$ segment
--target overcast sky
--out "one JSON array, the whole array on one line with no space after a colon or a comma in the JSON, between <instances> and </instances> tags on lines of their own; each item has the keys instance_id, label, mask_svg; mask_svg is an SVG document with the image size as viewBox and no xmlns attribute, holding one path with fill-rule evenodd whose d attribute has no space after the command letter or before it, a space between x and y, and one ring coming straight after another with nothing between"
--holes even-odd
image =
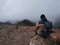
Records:
<instances>
[{"instance_id":1,"label":"overcast sky","mask_svg":"<svg viewBox=\"0 0 60 45\"><path fill-rule=\"evenodd\" d=\"M50 19L52 21L56 19L57 18L55 17L60 15L60 0L0 0L0 21L4 21L2 22L9 21L16 21L20 20L27 19L35 21L38 21L41 14L45 14L49 21Z\"/></svg>"}]
</instances>

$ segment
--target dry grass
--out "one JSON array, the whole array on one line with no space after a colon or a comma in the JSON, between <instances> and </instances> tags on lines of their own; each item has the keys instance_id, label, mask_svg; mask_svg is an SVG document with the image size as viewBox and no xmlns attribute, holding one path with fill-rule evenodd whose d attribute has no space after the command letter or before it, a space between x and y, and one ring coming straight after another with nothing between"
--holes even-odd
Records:
<instances>
[{"instance_id":1,"label":"dry grass","mask_svg":"<svg viewBox=\"0 0 60 45\"><path fill-rule=\"evenodd\" d=\"M17 27L13 26L8 26L6 27L2 27L2 29L0 31L0 45L28 45L29 42L31 38L34 34L33 30L32 29L34 28L27 26L28 27L21 26L17 29L14 29Z\"/></svg>"},{"instance_id":2,"label":"dry grass","mask_svg":"<svg viewBox=\"0 0 60 45\"><path fill-rule=\"evenodd\" d=\"M32 36L34 36L33 28L35 27L31 26L33 27L25 26L27 27L23 26L19 26L18 30L17 28L16 30L16 26L12 26L6 25L7 26L4 25L0 28L2 28L0 31L0 45L28 45L30 40ZM56 32L60 32L58 31L57 31ZM56 34L58 35L59 33Z\"/></svg>"}]
</instances>

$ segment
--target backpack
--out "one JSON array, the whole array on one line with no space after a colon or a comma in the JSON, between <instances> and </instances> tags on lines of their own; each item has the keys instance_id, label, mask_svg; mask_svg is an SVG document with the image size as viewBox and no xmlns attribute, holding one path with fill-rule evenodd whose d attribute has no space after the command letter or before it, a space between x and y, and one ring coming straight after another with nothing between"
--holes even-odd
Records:
<instances>
[{"instance_id":1,"label":"backpack","mask_svg":"<svg viewBox=\"0 0 60 45\"><path fill-rule=\"evenodd\" d=\"M45 25L47 29L52 29L52 22L48 21L44 23L46 24Z\"/></svg>"}]
</instances>

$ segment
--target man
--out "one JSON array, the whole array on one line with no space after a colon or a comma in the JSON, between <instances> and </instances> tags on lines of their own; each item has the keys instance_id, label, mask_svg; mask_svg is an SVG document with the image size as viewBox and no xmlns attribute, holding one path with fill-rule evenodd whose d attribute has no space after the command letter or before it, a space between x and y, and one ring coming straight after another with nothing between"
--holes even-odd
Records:
<instances>
[{"instance_id":1,"label":"man","mask_svg":"<svg viewBox=\"0 0 60 45\"><path fill-rule=\"evenodd\" d=\"M38 27L39 29L38 25L41 24L45 25L42 27L45 28L41 30L42 35L41 36L45 38L47 38L48 37L51 32L52 34L52 29L53 27L52 22L48 21L44 14L43 14L40 16L41 20L36 23L35 30L34 30L36 35L38 35L37 31L39 30Z\"/></svg>"}]
</instances>

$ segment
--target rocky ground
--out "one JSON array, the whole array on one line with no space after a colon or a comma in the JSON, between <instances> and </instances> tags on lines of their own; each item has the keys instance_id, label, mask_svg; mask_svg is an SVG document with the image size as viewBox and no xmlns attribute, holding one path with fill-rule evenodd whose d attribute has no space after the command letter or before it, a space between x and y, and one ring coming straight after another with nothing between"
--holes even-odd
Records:
<instances>
[{"instance_id":1,"label":"rocky ground","mask_svg":"<svg viewBox=\"0 0 60 45\"><path fill-rule=\"evenodd\" d=\"M33 29L32 31L33 28L32 27L28 27L27 25L27 27L21 26L17 29L15 29L15 26L10 26L8 27L4 27L6 28L2 27L2 29L0 31L0 45L28 45L31 38L34 34ZM31 30L31 28L32 28L32 29Z\"/></svg>"},{"instance_id":2,"label":"rocky ground","mask_svg":"<svg viewBox=\"0 0 60 45\"><path fill-rule=\"evenodd\" d=\"M29 27L30 26L19 26L18 30L17 28L16 30L16 26L9 26L5 25L7 26L2 26L0 30L0 45L29 45L29 42L32 37L33 36L34 36L33 28L35 28L33 26ZM55 31L59 33L56 34L59 35L60 31Z\"/></svg>"}]
</instances>

